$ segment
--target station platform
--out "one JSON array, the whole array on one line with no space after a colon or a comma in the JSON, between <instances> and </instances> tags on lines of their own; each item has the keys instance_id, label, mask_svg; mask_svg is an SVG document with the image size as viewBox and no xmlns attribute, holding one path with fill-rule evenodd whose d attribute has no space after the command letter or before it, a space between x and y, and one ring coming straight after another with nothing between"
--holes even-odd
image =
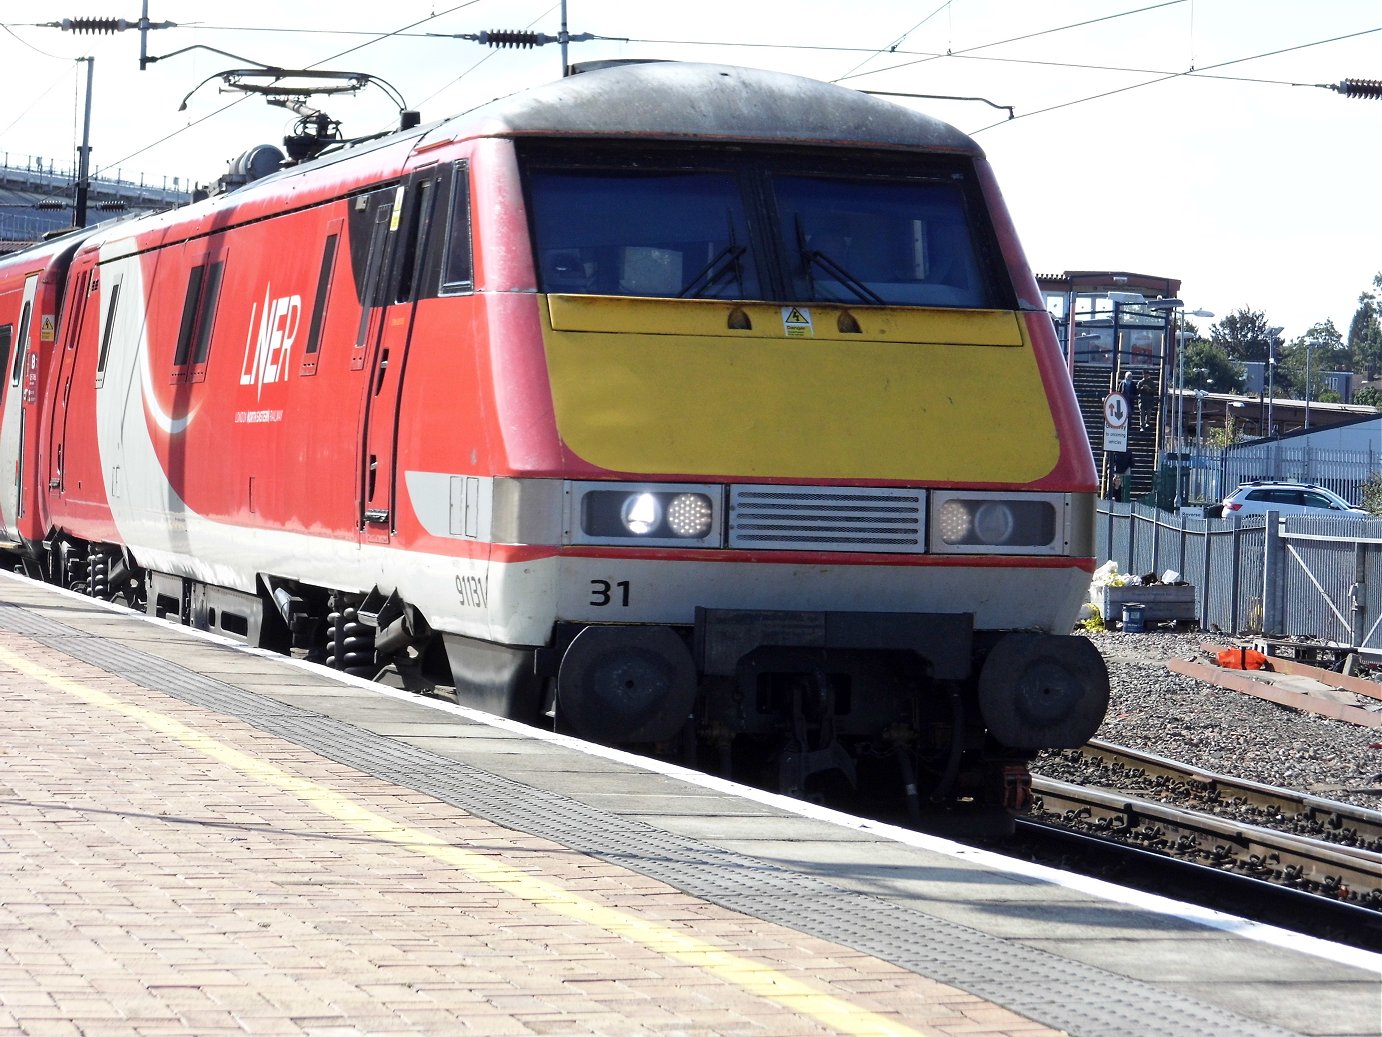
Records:
<instances>
[{"instance_id":1,"label":"station platform","mask_svg":"<svg viewBox=\"0 0 1382 1037\"><path fill-rule=\"evenodd\" d=\"M1382 957L916 834L517 725L228 642L0 573L0 1035L686 1034L1169 1035L1382 1035Z\"/></svg>"}]
</instances>

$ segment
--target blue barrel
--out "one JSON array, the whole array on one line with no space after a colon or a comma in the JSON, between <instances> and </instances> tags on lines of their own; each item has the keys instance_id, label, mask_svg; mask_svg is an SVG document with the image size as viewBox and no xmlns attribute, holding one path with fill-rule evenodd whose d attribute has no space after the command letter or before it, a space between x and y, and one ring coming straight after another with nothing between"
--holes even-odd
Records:
<instances>
[{"instance_id":1,"label":"blue barrel","mask_svg":"<svg viewBox=\"0 0 1382 1037\"><path fill-rule=\"evenodd\" d=\"M1133 633L1141 633L1145 631L1144 619L1145 607L1142 603L1124 603L1122 610L1122 625L1124 632Z\"/></svg>"}]
</instances>

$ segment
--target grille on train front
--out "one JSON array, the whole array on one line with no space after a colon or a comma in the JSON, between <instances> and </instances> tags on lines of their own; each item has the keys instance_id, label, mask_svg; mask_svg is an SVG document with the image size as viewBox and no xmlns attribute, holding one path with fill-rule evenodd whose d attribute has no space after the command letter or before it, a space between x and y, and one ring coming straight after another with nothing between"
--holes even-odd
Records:
<instances>
[{"instance_id":1,"label":"grille on train front","mask_svg":"<svg viewBox=\"0 0 1382 1037\"><path fill-rule=\"evenodd\" d=\"M925 544L925 492L913 489L854 487L798 487L767 485L737 485L730 488L729 547L743 549L766 548L826 551L895 552L922 552Z\"/></svg>"}]
</instances>

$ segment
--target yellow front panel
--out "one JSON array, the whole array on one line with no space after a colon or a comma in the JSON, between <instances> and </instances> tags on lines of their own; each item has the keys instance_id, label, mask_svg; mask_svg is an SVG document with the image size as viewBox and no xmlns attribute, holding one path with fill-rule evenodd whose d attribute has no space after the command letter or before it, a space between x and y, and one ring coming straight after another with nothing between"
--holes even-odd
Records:
<instances>
[{"instance_id":1,"label":"yellow front panel","mask_svg":"<svg viewBox=\"0 0 1382 1037\"><path fill-rule=\"evenodd\" d=\"M550 296L546 347L558 427L568 447L589 463L619 472L755 478L895 480L930 482L1026 482L1043 476L1055 465L1060 449L1041 378L1017 315L1009 312L815 306L798 308L722 302ZM842 330L840 316L846 311L860 331Z\"/></svg>"}]
</instances>

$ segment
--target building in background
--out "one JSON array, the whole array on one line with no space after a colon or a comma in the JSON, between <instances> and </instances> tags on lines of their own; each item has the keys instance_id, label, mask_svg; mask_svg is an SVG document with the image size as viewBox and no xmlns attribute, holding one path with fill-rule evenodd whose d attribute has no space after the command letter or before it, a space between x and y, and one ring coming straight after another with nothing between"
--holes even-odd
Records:
<instances>
[{"instance_id":1,"label":"building in background","mask_svg":"<svg viewBox=\"0 0 1382 1037\"><path fill-rule=\"evenodd\" d=\"M48 159L0 154L0 253L13 252L42 239L45 235L73 227L76 172L74 168L61 168ZM168 208L191 201L191 184L179 177L166 177L158 184L125 180L118 177L92 177L89 187L87 224L93 224L121 216L131 211Z\"/></svg>"}]
</instances>

